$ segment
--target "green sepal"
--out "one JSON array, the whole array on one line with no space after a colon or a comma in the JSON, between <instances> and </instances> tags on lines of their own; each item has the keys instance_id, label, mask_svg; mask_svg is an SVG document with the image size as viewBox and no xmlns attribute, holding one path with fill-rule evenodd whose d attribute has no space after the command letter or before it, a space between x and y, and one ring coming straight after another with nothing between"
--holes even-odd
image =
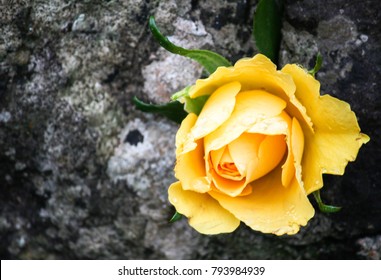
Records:
<instances>
[{"instance_id":1,"label":"green sepal","mask_svg":"<svg viewBox=\"0 0 381 280\"><path fill-rule=\"evenodd\" d=\"M154 37L159 43L163 48L172 53L181 55L192 59L196 61L202 65L209 74L212 74L218 67L223 66L229 67L232 64L226 59L220 55L211 51L205 50L191 50L180 47L175 45L171 42L162 34L156 25L155 21L153 16L150 16L149 21L149 27Z\"/></svg>"},{"instance_id":2,"label":"green sepal","mask_svg":"<svg viewBox=\"0 0 381 280\"><path fill-rule=\"evenodd\" d=\"M149 104L144 102L140 100L136 97L134 97L133 99L134 105L135 103L136 108L144 112L157 113L161 114L162 115L175 122L180 124L185 117L187 116L187 112L184 111L184 105L181 103L177 101L173 101L165 104Z\"/></svg>"},{"instance_id":3,"label":"green sepal","mask_svg":"<svg viewBox=\"0 0 381 280\"><path fill-rule=\"evenodd\" d=\"M318 52L316 59L315 65L313 69L309 70L308 73L314 77L315 77L315 75L320 69L322 65L322 55L319 53Z\"/></svg>"},{"instance_id":4,"label":"green sepal","mask_svg":"<svg viewBox=\"0 0 381 280\"><path fill-rule=\"evenodd\" d=\"M175 93L171 96L171 100L175 101L179 101L183 103L184 100L182 99L185 98L187 96L189 96L189 92L192 86L188 86L183 89Z\"/></svg>"},{"instance_id":5,"label":"green sepal","mask_svg":"<svg viewBox=\"0 0 381 280\"><path fill-rule=\"evenodd\" d=\"M281 38L281 21L283 10L283 0L260 0L257 6L254 17L253 22L253 36L257 47L259 52L270 58L273 63L277 64L280 46Z\"/></svg>"},{"instance_id":6,"label":"green sepal","mask_svg":"<svg viewBox=\"0 0 381 280\"><path fill-rule=\"evenodd\" d=\"M188 86L182 90L172 95L171 99L174 100L179 101L184 104L184 110L189 113L193 113L197 115L199 115L201 111L209 97L209 95L200 96L195 98L190 98L189 96L189 92L192 86Z\"/></svg>"},{"instance_id":7,"label":"green sepal","mask_svg":"<svg viewBox=\"0 0 381 280\"><path fill-rule=\"evenodd\" d=\"M169 222L172 223L173 223L179 220L183 217L183 215L176 211L174 215L172 217Z\"/></svg>"},{"instance_id":8,"label":"green sepal","mask_svg":"<svg viewBox=\"0 0 381 280\"><path fill-rule=\"evenodd\" d=\"M184 108L186 112L191 113L195 113L193 114L199 115L201 111L209 97L209 95L204 95L206 96L200 96L196 98L193 99L188 96L185 97L185 104Z\"/></svg>"},{"instance_id":9,"label":"green sepal","mask_svg":"<svg viewBox=\"0 0 381 280\"><path fill-rule=\"evenodd\" d=\"M340 211L342 207L327 205L323 203L320 194L320 190L316 190L318 191L313 192L314 197L316 201L321 212L328 213L334 213Z\"/></svg>"}]
</instances>

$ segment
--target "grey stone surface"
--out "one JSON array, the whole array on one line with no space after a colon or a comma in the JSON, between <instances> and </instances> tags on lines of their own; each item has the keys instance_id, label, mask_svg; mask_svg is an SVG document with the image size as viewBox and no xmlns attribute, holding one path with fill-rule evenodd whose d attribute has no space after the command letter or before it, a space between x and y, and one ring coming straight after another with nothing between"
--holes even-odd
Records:
<instances>
[{"instance_id":1,"label":"grey stone surface","mask_svg":"<svg viewBox=\"0 0 381 280\"><path fill-rule=\"evenodd\" d=\"M381 254L380 256L381 250L381 236L377 236L373 237L367 237L359 239L358 242L357 242L361 249L358 253L362 256L366 258L366 259L379 260L381 259Z\"/></svg>"},{"instance_id":2,"label":"grey stone surface","mask_svg":"<svg viewBox=\"0 0 381 280\"><path fill-rule=\"evenodd\" d=\"M234 233L215 236L203 236L192 230L184 219L174 224L167 223L174 211L167 200L167 187L173 181L174 141L177 125L163 118L136 111L131 101L134 95L151 102L166 102L173 92L179 90L199 77L202 70L196 63L163 51L148 32L147 17L153 14L162 31L181 46L215 50L234 62L244 56L252 56L256 50L251 38L252 15L257 1L153 1L19 0L9 1L1 0L0 5L0 255L2 259L304 259L379 259L381 226L380 145L380 116L381 36L380 31L381 1L286 1L283 23L280 64L295 62L311 68L318 50L323 54L324 64L317 77L321 82L322 90L349 102L356 113L361 127L373 140L360 150L357 161L348 165L345 176L325 176L325 186L322 195L325 202L343 206L343 210L337 214L318 214L295 236L278 237L254 232L243 225Z\"/></svg>"}]
</instances>

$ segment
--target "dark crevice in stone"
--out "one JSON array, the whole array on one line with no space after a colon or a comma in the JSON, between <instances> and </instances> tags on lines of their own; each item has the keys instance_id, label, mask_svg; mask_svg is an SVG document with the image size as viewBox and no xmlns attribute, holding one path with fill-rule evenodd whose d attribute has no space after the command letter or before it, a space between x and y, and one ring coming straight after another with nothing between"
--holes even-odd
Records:
<instances>
[{"instance_id":1,"label":"dark crevice in stone","mask_svg":"<svg viewBox=\"0 0 381 280\"><path fill-rule=\"evenodd\" d=\"M135 129L133 130L131 130L127 135L124 142L126 143L126 142L134 146L137 146L138 143L142 143L144 141L144 137L139 130Z\"/></svg>"}]
</instances>

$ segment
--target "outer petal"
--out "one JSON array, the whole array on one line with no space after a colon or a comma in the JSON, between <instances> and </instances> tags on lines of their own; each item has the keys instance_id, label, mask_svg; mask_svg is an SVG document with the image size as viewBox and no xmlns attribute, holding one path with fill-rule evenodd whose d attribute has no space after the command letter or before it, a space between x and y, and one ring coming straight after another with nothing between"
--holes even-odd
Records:
<instances>
[{"instance_id":1,"label":"outer petal","mask_svg":"<svg viewBox=\"0 0 381 280\"><path fill-rule=\"evenodd\" d=\"M301 169L301 162L303 154L304 148L304 136L303 131L297 119L295 118L292 119L288 117L287 121L288 123L288 130L286 140L287 138L287 144L289 152L288 152L286 160L282 167L282 182L283 186L287 187L295 176L301 185L303 184L302 180Z\"/></svg>"},{"instance_id":2,"label":"outer petal","mask_svg":"<svg viewBox=\"0 0 381 280\"><path fill-rule=\"evenodd\" d=\"M304 154L302 162L303 176L303 180L305 184L305 188L308 194L321 188L323 184L322 177L322 173L342 175L349 160L354 161L361 145L369 141L369 137L361 133L357 121L355 114L351 110L349 104L333 97L328 95L320 96L320 83L297 65L286 65L281 71L292 76L297 88L296 92L296 96L306 108L309 116L314 124L315 134L303 128L305 139L305 145Z\"/></svg>"},{"instance_id":3,"label":"outer petal","mask_svg":"<svg viewBox=\"0 0 381 280\"><path fill-rule=\"evenodd\" d=\"M202 194L190 191L186 191L182 189L180 182L176 182L171 185L168 191L169 195L169 200L175 207L178 212L189 218L189 224L200 233L207 234L215 234L231 232L235 230L241 222L229 212L220 206L219 203L207 194Z\"/></svg>"},{"instance_id":4,"label":"outer petal","mask_svg":"<svg viewBox=\"0 0 381 280\"><path fill-rule=\"evenodd\" d=\"M302 178L302 170L301 163L304 150L304 135L301 127L297 119L293 117L292 124L291 142L291 146L290 148L293 154L295 171L296 171L295 175L300 185L304 186L304 184Z\"/></svg>"},{"instance_id":5,"label":"outer petal","mask_svg":"<svg viewBox=\"0 0 381 280\"><path fill-rule=\"evenodd\" d=\"M239 92L241 88L240 83L236 81L222 86L213 93L205 104L197 120L195 125L191 131L192 134L195 139L199 139L203 137L216 129L224 122L228 119L233 111L235 104L235 97Z\"/></svg>"},{"instance_id":6,"label":"outer petal","mask_svg":"<svg viewBox=\"0 0 381 280\"><path fill-rule=\"evenodd\" d=\"M190 135L190 131L196 122L198 116L192 113L191 113L187 115L187 116L182 122L178 131L177 130L175 145L176 143L176 156L184 152L184 143L186 142ZM197 146L195 145L194 149Z\"/></svg>"},{"instance_id":7,"label":"outer petal","mask_svg":"<svg viewBox=\"0 0 381 280\"><path fill-rule=\"evenodd\" d=\"M191 129L197 120L197 116L194 114L189 114L183 121L176 135L176 158L175 175L181 182L185 190L191 190L199 192L206 192L210 190L210 181L206 176L205 163L203 159L204 157L204 149L202 140L197 141L194 149L188 152L184 152L183 148L185 143L189 137L189 133Z\"/></svg>"},{"instance_id":8,"label":"outer petal","mask_svg":"<svg viewBox=\"0 0 381 280\"><path fill-rule=\"evenodd\" d=\"M253 229L266 233L273 233L278 235L289 234L296 234L299 230L300 226L305 226L309 220L314 216L314 209L310 203L303 189L295 178L288 188L284 188L281 182L281 168L277 168L276 170L264 177L252 183L253 186L252 193L246 196L239 196L233 198L217 192L211 191L210 195L218 201L220 205L233 214L240 220Z\"/></svg>"},{"instance_id":9,"label":"outer petal","mask_svg":"<svg viewBox=\"0 0 381 280\"><path fill-rule=\"evenodd\" d=\"M291 76L276 70L276 65L271 62L266 56L259 54L251 58L247 58L238 60L234 67L220 67L211 75L207 79L198 79L195 85L188 94L193 98L204 95L209 95L221 86L234 81L238 81L241 83L242 87L241 91L260 89L264 90L279 97L287 102L287 111L291 115L296 117L301 121L312 131L312 123L309 118L303 105L299 102L294 93L296 88Z\"/></svg>"},{"instance_id":10,"label":"outer petal","mask_svg":"<svg viewBox=\"0 0 381 280\"><path fill-rule=\"evenodd\" d=\"M196 144L195 141L203 137L216 129L224 122L228 119L232 112L234 108L235 102L235 97L239 92L241 87L240 83L235 81L222 86L215 91L210 97L205 104L194 126L191 130L189 135L184 145L183 151L187 152L194 149Z\"/></svg>"},{"instance_id":11,"label":"outer petal","mask_svg":"<svg viewBox=\"0 0 381 280\"><path fill-rule=\"evenodd\" d=\"M197 140L197 147L193 150L187 153L182 154L178 155L175 168L175 177L180 180L184 190L190 190L202 193L208 192L211 188L210 180L206 176L205 164L204 159L204 149L202 140Z\"/></svg>"},{"instance_id":12,"label":"outer petal","mask_svg":"<svg viewBox=\"0 0 381 280\"><path fill-rule=\"evenodd\" d=\"M257 89L263 89L272 93L282 91L286 91L292 93L295 91L295 86L291 78L287 75L276 71L276 65L271 62L268 58L263 55L259 54L251 58L246 58L238 60L234 67L220 67L212 74L208 78L197 80L195 86L190 90L189 94L192 99L203 95L209 95L221 86L234 81L239 81L242 86L242 91Z\"/></svg>"}]
</instances>

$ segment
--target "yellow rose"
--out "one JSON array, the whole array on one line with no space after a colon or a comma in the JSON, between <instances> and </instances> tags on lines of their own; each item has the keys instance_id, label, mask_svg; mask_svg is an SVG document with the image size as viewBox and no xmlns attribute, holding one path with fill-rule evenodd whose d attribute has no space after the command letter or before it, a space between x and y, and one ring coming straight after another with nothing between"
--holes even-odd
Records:
<instances>
[{"instance_id":1,"label":"yellow rose","mask_svg":"<svg viewBox=\"0 0 381 280\"><path fill-rule=\"evenodd\" d=\"M198 116L191 113L184 119L176 136L176 157L175 176L179 181L172 184L169 189L169 199L178 212L189 218L189 224L202 234L214 234L232 232L243 222L254 230L280 235L297 233L314 215L314 210L307 196L323 186L322 173L342 175L348 162L355 160L360 147L370 139L361 133L355 115L347 103L328 95L319 96L320 83L296 64L289 64L279 71L269 59L261 54L252 58L239 60L233 67L220 67L208 78L198 80L189 92L189 97L194 98L205 95L210 95Z\"/></svg>"}]
</instances>

